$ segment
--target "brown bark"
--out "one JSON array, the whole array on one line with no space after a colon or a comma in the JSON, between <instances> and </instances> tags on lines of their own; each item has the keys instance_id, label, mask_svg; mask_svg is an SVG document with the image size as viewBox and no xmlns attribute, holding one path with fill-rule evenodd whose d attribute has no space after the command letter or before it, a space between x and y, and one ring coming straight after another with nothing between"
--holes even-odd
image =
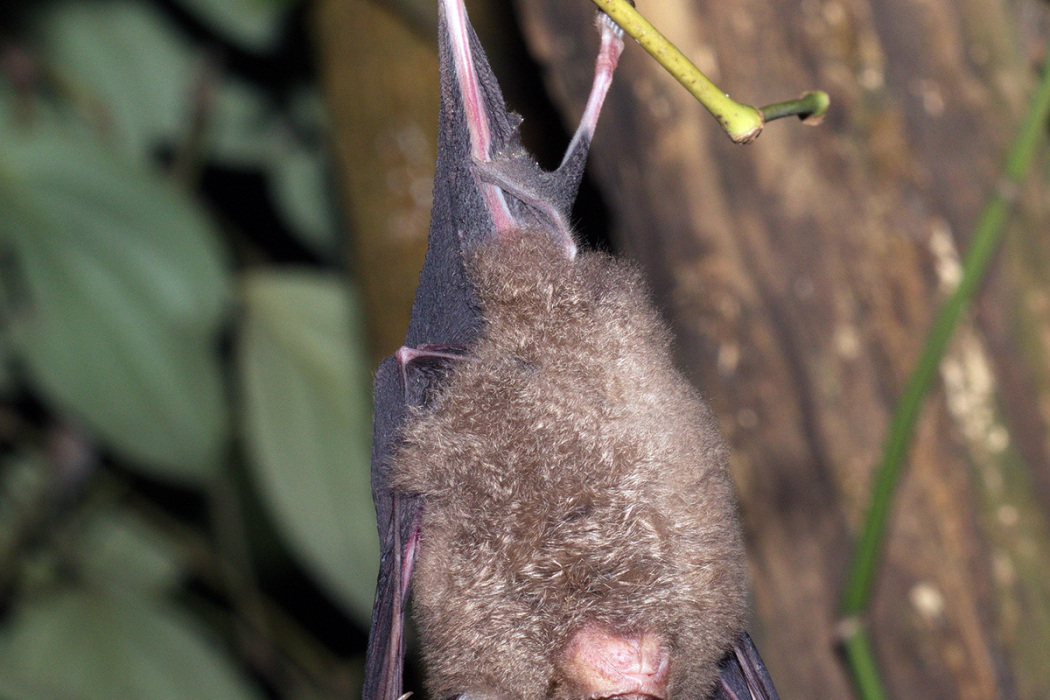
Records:
<instances>
[{"instance_id":1,"label":"brown bark","mask_svg":"<svg viewBox=\"0 0 1050 700\"><path fill-rule=\"evenodd\" d=\"M818 86L831 94L832 109L822 128L808 129L793 121L773 124L749 147L734 147L697 103L630 40L596 138L592 164L615 215L617 240L645 269L679 339L680 363L712 400L734 449L734 466L751 550L759 643L784 698L846 698L853 689L836 653L837 604L891 411L987 194L996 184L1000 159L1032 83L1030 46L1046 16L1040 4L945 0L772 1L665 0L639 4L645 15L735 98L754 103L779 101ZM982 297L975 322L962 330L942 369L944 382L927 403L897 500L870 621L891 698L1050 698L1047 518L1050 478L1047 346L1047 244L1019 231ZM519 0L525 32L561 103L574 118L582 111L597 41L589 30L590 3ZM1030 234L1047 229L1045 158L1040 186L1033 186L1025 216Z\"/></svg>"},{"instance_id":2,"label":"brown bark","mask_svg":"<svg viewBox=\"0 0 1050 700\"><path fill-rule=\"evenodd\" d=\"M364 299L374 362L390 355L402 343L426 245L436 146L438 99L438 77L435 44L420 37L398 16L368 0L320 0L314 7L314 33L319 49L323 85L332 116L334 141L341 190L351 228L351 263Z\"/></svg>"}]
</instances>

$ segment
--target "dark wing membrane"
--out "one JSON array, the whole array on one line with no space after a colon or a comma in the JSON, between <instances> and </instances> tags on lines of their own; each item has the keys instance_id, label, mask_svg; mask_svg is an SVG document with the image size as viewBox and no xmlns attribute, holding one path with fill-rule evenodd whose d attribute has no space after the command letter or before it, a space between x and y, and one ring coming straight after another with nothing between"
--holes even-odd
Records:
<instances>
[{"instance_id":1,"label":"dark wing membrane","mask_svg":"<svg viewBox=\"0 0 1050 700\"><path fill-rule=\"evenodd\" d=\"M490 149L505 150L516 138L518 119L508 113L496 79L472 27L449 18L450 10L462 11L462 0L443 0L439 11L439 53L441 92L437 162L428 246L405 342L405 346L417 348L426 345L464 348L473 341L481 324L474 291L467 277L464 253L467 248L494 235L493 213L481 191L482 184L474 174L473 133L485 132ZM465 104L455 53L455 43L468 47L472 65L473 93L480 98ZM456 43L449 34L458 31Z\"/></svg>"},{"instance_id":2,"label":"dark wing membrane","mask_svg":"<svg viewBox=\"0 0 1050 700\"><path fill-rule=\"evenodd\" d=\"M743 633L731 650L719 665L720 674L718 683L712 700L780 700L765 665L750 637L747 633Z\"/></svg>"},{"instance_id":3,"label":"dark wing membrane","mask_svg":"<svg viewBox=\"0 0 1050 700\"><path fill-rule=\"evenodd\" d=\"M367 655L363 697L367 700L396 700L400 697L404 647L404 618L423 506L419 499L394 491L388 468L410 407L425 407L427 398L439 390L451 356L471 347L482 325L477 299L467 271L467 253L478 243L530 221L565 221L580 179L595 122L623 42L605 25L594 89L579 130L560 169L554 173L544 173L521 147L518 130L521 119L507 110L497 81L467 16L462 0L439 0L439 58L441 89L436 177L427 250L403 350L379 366L374 387L375 414L372 465L372 487L378 523L381 561ZM493 175L487 178L478 166L483 162ZM420 364L403 358L428 357ZM491 181L503 173L502 186Z\"/></svg>"},{"instance_id":4,"label":"dark wing membrane","mask_svg":"<svg viewBox=\"0 0 1050 700\"><path fill-rule=\"evenodd\" d=\"M403 633L405 597L401 593L405 550L400 544L403 532L401 499L390 489L386 465L396 446L397 431L406 413L405 393L400 380L396 360L392 357L384 361L377 372L374 388L375 407L373 437L372 476L373 497L377 514L381 559L367 652L363 692L365 700L396 700L401 694L402 663L404 652L404 637Z\"/></svg>"}]
</instances>

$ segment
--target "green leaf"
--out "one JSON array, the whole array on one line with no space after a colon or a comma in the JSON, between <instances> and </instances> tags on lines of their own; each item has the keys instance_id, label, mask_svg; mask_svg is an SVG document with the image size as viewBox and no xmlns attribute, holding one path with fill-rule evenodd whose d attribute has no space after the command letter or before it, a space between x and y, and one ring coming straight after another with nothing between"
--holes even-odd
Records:
<instances>
[{"instance_id":1,"label":"green leaf","mask_svg":"<svg viewBox=\"0 0 1050 700\"><path fill-rule=\"evenodd\" d=\"M291 7L295 4L294 0L179 0L184 7L227 39L249 50L256 51L266 51L274 48L280 38L286 16Z\"/></svg>"},{"instance_id":2,"label":"green leaf","mask_svg":"<svg viewBox=\"0 0 1050 700\"><path fill-rule=\"evenodd\" d=\"M315 89L302 89L295 94L287 111L279 111L265 101L260 93L236 81L227 81L218 96L209 144L212 156L223 165L245 168L257 168L266 171L270 194L285 223L303 243L322 256L333 257L338 253L340 240L330 167L326 152L320 144L326 143L326 116L322 100Z\"/></svg>"},{"instance_id":3,"label":"green leaf","mask_svg":"<svg viewBox=\"0 0 1050 700\"><path fill-rule=\"evenodd\" d=\"M3 335L3 328L0 324L0 397L13 391L15 386L15 378L11 362L10 351ZM2 267L0 267L0 274L2 274Z\"/></svg>"},{"instance_id":4,"label":"green leaf","mask_svg":"<svg viewBox=\"0 0 1050 700\"><path fill-rule=\"evenodd\" d=\"M326 160L321 152L300 147L290 151L286 156L274 162L270 182L270 189L276 207L299 238L314 250L329 255L337 252L338 232L330 189L331 181Z\"/></svg>"},{"instance_id":5,"label":"green leaf","mask_svg":"<svg viewBox=\"0 0 1050 700\"><path fill-rule=\"evenodd\" d=\"M192 44L153 4L129 0L109 0L100 2L63 2L44 5L46 9L37 15L35 24L36 42L42 54L59 73L72 79L76 92L95 100L95 111L102 110L107 136L114 138L135 158L144 163L159 143L173 141L182 138L189 122L193 95L200 68Z\"/></svg>"},{"instance_id":6,"label":"green leaf","mask_svg":"<svg viewBox=\"0 0 1050 700\"><path fill-rule=\"evenodd\" d=\"M284 149L288 136L285 129L276 128L278 117L275 108L261 91L239 80L230 79L225 82L217 97L213 121L209 128L209 144L210 154L219 164L241 168L263 168L279 153Z\"/></svg>"},{"instance_id":7,"label":"green leaf","mask_svg":"<svg viewBox=\"0 0 1050 700\"><path fill-rule=\"evenodd\" d=\"M0 246L12 252L16 289L1 312L9 318L12 347L36 386L58 407L79 417L108 443L151 474L193 483L208 477L219 462L227 434L227 413L217 351L219 325L229 299L229 277L215 232L196 204L150 171L129 167L73 128L47 120L31 130L0 128Z\"/></svg>"},{"instance_id":8,"label":"green leaf","mask_svg":"<svg viewBox=\"0 0 1050 700\"><path fill-rule=\"evenodd\" d=\"M293 95L289 105L289 120L298 138L289 140L286 147L269 161L270 189L275 205L291 229L305 243L317 252L331 256L337 254L341 242L330 162L324 144L329 143L328 133L329 125L328 116L322 96L316 88L302 88Z\"/></svg>"},{"instance_id":9,"label":"green leaf","mask_svg":"<svg viewBox=\"0 0 1050 700\"><path fill-rule=\"evenodd\" d=\"M40 506L39 495L46 486L47 477L42 455L38 453L18 451L0 455L0 551L9 552L17 544L22 524L26 519L35 517Z\"/></svg>"},{"instance_id":10,"label":"green leaf","mask_svg":"<svg viewBox=\"0 0 1050 700\"><path fill-rule=\"evenodd\" d=\"M295 553L359 619L367 620L370 612L378 560L377 540L369 479L370 396L366 355L361 338L362 319L349 289L337 277L306 272L258 272L246 276L242 285L245 313L238 340L238 368L248 447L255 479L283 534Z\"/></svg>"},{"instance_id":11,"label":"green leaf","mask_svg":"<svg viewBox=\"0 0 1050 700\"><path fill-rule=\"evenodd\" d=\"M163 535L130 512L118 510L108 510L101 513L89 523L78 544L76 555L80 562L80 569L87 579L107 590L152 593L162 593L180 583L182 571L172 543Z\"/></svg>"},{"instance_id":12,"label":"green leaf","mask_svg":"<svg viewBox=\"0 0 1050 700\"><path fill-rule=\"evenodd\" d=\"M26 700L80 699L85 700L248 700L261 697L241 675L222 649L201 632L190 618L129 594L118 598L87 590L70 590L24 602L0 632L0 693Z\"/></svg>"}]
</instances>

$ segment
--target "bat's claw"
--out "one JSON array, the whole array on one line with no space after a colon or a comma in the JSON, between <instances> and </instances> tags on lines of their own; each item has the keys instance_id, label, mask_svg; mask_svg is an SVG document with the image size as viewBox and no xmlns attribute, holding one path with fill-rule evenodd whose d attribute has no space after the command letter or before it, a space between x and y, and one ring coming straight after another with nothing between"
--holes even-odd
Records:
<instances>
[{"instance_id":1,"label":"bat's claw","mask_svg":"<svg viewBox=\"0 0 1050 700\"><path fill-rule=\"evenodd\" d=\"M595 23L597 28L604 39L609 32L620 40L624 34L623 30L609 15L599 9L596 14ZM631 2L632 6L635 3Z\"/></svg>"},{"instance_id":2,"label":"bat's claw","mask_svg":"<svg viewBox=\"0 0 1050 700\"><path fill-rule=\"evenodd\" d=\"M426 392L422 390L427 384L428 371L413 373L409 371L409 367L421 365L430 365L434 371L441 372L444 364L460 360L464 355L464 350L443 346L425 344L418 347L402 346L394 354L405 403L409 402L409 397L418 392L422 400L426 400Z\"/></svg>"},{"instance_id":3,"label":"bat's claw","mask_svg":"<svg viewBox=\"0 0 1050 700\"><path fill-rule=\"evenodd\" d=\"M417 348L406 346L401 347L394 353L399 367L403 370L411 364L424 361L457 360L463 357L463 351L453 348L441 346L424 345Z\"/></svg>"}]
</instances>

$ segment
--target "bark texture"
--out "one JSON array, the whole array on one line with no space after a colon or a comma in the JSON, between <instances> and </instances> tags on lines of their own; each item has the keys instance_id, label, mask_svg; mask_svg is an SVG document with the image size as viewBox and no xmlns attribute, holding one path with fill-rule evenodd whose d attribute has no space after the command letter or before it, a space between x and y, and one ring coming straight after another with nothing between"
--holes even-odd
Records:
<instances>
[{"instance_id":1,"label":"bark texture","mask_svg":"<svg viewBox=\"0 0 1050 700\"><path fill-rule=\"evenodd\" d=\"M639 4L644 14L733 97L756 104L786 99L818 86L831 94L832 108L823 126L812 130L793 121L771 124L750 147L733 146L702 107L630 41L597 134L592 165L614 216L616 241L643 266L677 335L679 362L713 402L730 443L751 553L759 643L784 698L847 698L853 689L836 653L837 605L891 412L943 290L958 277L958 260L986 193L996 186L999 164L1033 81L1033 66L1045 28L1045 5L988 0L772 1L667 0ZM1050 452L1047 448L1046 275L1046 181L1045 157L1022 220L977 308L976 321L961 330L942 368L943 384L927 403L894 512L870 622L889 691L893 698L1050 698L1049 657L1047 516ZM582 111L597 40L585 30L594 9L587 2L518 1L524 30L570 122Z\"/></svg>"},{"instance_id":2,"label":"bark texture","mask_svg":"<svg viewBox=\"0 0 1050 700\"><path fill-rule=\"evenodd\" d=\"M429 41L387 5L367 0L320 0L314 5L313 24L323 85L331 114L341 193L350 227L351 264L365 300L373 359L377 363L401 346L426 246L436 151L438 99L438 68L435 38Z\"/></svg>"}]
</instances>

